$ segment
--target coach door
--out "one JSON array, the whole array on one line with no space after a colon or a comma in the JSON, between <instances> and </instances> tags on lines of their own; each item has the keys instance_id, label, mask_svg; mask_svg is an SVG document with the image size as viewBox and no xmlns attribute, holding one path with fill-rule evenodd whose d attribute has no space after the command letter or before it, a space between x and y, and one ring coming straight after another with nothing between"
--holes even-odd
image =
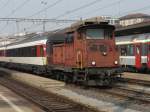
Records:
<instances>
[{"instance_id":1,"label":"coach door","mask_svg":"<svg viewBox=\"0 0 150 112\"><path fill-rule=\"evenodd\" d=\"M150 43L148 43L148 48L147 46L148 51L146 52L148 52L147 55L147 66L150 70Z\"/></svg>"},{"instance_id":2,"label":"coach door","mask_svg":"<svg viewBox=\"0 0 150 112\"><path fill-rule=\"evenodd\" d=\"M141 44L135 44L135 67L138 69L140 69L142 65L141 62Z\"/></svg>"}]
</instances>

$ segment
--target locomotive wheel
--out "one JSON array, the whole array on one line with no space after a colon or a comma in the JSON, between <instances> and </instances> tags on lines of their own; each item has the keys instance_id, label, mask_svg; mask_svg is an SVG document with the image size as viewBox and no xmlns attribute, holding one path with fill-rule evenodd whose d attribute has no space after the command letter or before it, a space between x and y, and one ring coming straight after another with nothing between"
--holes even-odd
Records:
<instances>
[{"instance_id":1,"label":"locomotive wheel","mask_svg":"<svg viewBox=\"0 0 150 112\"><path fill-rule=\"evenodd\" d=\"M65 73L67 75L64 75L64 81L67 83L72 83L73 81L73 76L72 78L69 74Z\"/></svg>"}]
</instances>

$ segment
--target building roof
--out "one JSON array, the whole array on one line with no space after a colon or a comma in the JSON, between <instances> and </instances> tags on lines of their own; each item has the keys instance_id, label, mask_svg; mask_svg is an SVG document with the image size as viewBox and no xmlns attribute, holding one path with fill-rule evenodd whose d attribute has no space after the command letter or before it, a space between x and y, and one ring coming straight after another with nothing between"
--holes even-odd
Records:
<instances>
[{"instance_id":1,"label":"building roof","mask_svg":"<svg viewBox=\"0 0 150 112\"><path fill-rule=\"evenodd\" d=\"M120 25L120 27L116 27L115 33L116 37L118 35L122 36L120 35L126 35L133 34L137 33L135 34L149 33L150 33L150 21L146 21L144 22L132 25L130 25L125 27L121 27Z\"/></svg>"},{"instance_id":2,"label":"building roof","mask_svg":"<svg viewBox=\"0 0 150 112\"><path fill-rule=\"evenodd\" d=\"M129 14L118 19L123 20L127 19L140 18L150 18L150 15L141 13L137 13L133 14Z\"/></svg>"}]
</instances>

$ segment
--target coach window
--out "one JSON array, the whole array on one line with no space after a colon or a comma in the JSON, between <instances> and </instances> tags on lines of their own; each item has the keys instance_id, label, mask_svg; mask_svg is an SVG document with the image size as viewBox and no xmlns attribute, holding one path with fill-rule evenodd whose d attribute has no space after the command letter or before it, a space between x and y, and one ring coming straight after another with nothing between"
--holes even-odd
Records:
<instances>
[{"instance_id":1,"label":"coach window","mask_svg":"<svg viewBox=\"0 0 150 112\"><path fill-rule=\"evenodd\" d=\"M147 56L148 50L147 48L149 47L145 44L142 44L142 51L141 49L142 53L142 56Z\"/></svg>"},{"instance_id":2,"label":"coach window","mask_svg":"<svg viewBox=\"0 0 150 112\"><path fill-rule=\"evenodd\" d=\"M134 46L132 45L128 45L128 55L130 56L134 56Z\"/></svg>"},{"instance_id":3,"label":"coach window","mask_svg":"<svg viewBox=\"0 0 150 112\"><path fill-rule=\"evenodd\" d=\"M43 46L40 46L40 56L42 56L43 58L44 54Z\"/></svg>"},{"instance_id":4,"label":"coach window","mask_svg":"<svg viewBox=\"0 0 150 112\"><path fill-rule=\"evenodd\" d=\"M29 52L26 46L24 49L23 47L23 57L28 57L28 52Z\"/></svg>"},{"instance_id":5,"label":"coach window","mask_svg":"<svg viewBox=\"0 0 150 112\"><path fill-rule=\"evenodd\" d=\"M0 56L2 56L2 51L0 51Z\"/></svg>"},{"instance_id":6,"label":"coach window","mask_svg":"<svg viewBox=\"0 0 150 112\"><path fill-rule=\"evenodd\" d=\"M36 55L36 48L37 47L33 46L31 48L31 57L35 57Z\"/></svg>"},{"instance_id":7,"label":"coach window","mask_svg":"<svg viewBox=\"0 0 150 112\"><path fill-rule=\"evenodd\" d=\"M21 48L18 48L19 52L19 57L23 56L22 55L22 53Z\"/></svg>"},{"instance_id":8,"label":"coach window","mask_svg":"<svg viewBox=\"0 0 150 112\"><path fill-rule=\"evenodd\" d=\"M22 50L21 49L22 53L22 57L26 57L26 53L25 49L27 48L21 48Z\"/></svg>"},{"instance_id":9,"label":"coach window","mask_svg":"<svg viewBox=\"0 0 150 112\"><path fill-rule=\"evenodd\" d=\"M121 47L121 56L126 56L127 54L127 47L124 45L119 47Z\"/></svg>"},{"instance_id":10,"label":"coach window","mask_svg":"<svg viewBox=\"0 0 150 112\"><path fill-rule=\"evenodd\" d=\"M148 53L150 53L150 45L148 45Z\"/></svg>"}]
</instances>

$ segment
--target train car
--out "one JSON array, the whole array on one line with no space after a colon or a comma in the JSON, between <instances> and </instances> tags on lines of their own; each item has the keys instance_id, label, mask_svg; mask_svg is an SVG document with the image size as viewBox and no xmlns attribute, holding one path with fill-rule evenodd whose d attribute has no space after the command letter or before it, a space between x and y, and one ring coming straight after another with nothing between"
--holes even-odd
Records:
<instances>
[{"instance_id":1,"label":"train car","mask_svg":"<svg viewBox=\"0 0 150 112\"><path fill-rule=\"evenodd\" d=\"M39 35L41 34L28 38L27 36L24 40L17 42L1 47L0 48L0 65L5 67L12 68L20 70L23 70L32 72L32 71L38 74L45 72L46 60L46 46L47 36L45 35Z\"/></svg>"},{"instance_id":2,"label":"train car","mask_svg":"<svg viewBox=\"0 0 150 112\"><path fill-rule=\"evenodd\" d=\"M115 78L122 73L119 63L119 53L116 48L115 41L114 33L115 27L109 24L105 21L100 18L93 18L78 22L70 27L59 31L52 32L46 35L40 35L29 38L22 41L11 44L0 48L0 52L1 56L0 60L0 64L7 67L22 70L31 71L38 74L47 74L52 77L69 82L80 83L93 86L98 85L111 85L114 78Z\"/></svg>"},{"instance_id":3,"label":"train car","mask_svg":"<svg viewBox=\"0 0 150 112\"><path fill-rule=\"evenodd\" d=\"M115 27L111 25L110 25L106 22L100 22L96 17L95 19L82 22L75 24L70 28L66 29L65 32L54 34L56 35L51 35L48 40L47 45L50 49L47 59L48 61L48 68L50 68L55 72L59 70L60 72L58 78L60 78L64 76L65 81L66 80L70 80L74 82L83 82L88 84L89 85L109 85L114 77L121 73L119 62L119 54L116 48L115 42L114 31ZM55 43L57 42L52 40L53 37L61 38L65 38L65 42Z\"/></svg>"},{"instance_id":4,"label":"train car","mask_svg":"<svg viewBox=\"0 0 150 112\"><path fill-rule=\"evenodd\" d=\"M141 72L145 72L150 71L150 32L149 28L150 26L150 22L144 22L146 23L142 23L125 27L118 28L115 32L116 38L116 43L118 47L120 54L120 63L124 68L125 71L131 71L136 72L140 71Z\"/></svg>"},{"instance_id":5,"label":"train car","mask_svg":"<svg viewBox=\"0 0 150 112\"><path fill-rule=\"evenodd\" d=\"M126 71L131 71L135 72L139 71L144 72L148 71L150 66L149 67L150 61L149 63L150 59L149 57L150 51L150 33L146 33L148 34L138 34L127 36L121 36L116 39L116 43L120 52L120 64L124 67Z\"/></svg>"}]
</instances>

